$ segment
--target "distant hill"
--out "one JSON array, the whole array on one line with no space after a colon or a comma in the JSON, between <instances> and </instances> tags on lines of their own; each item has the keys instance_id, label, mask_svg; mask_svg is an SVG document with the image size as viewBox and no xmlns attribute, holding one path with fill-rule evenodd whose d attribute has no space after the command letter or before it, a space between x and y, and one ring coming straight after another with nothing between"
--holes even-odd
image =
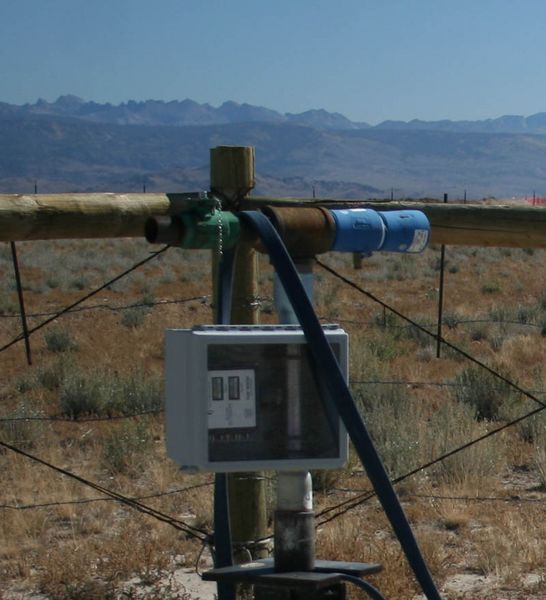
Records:
<instances>
[{"instance_id":1,"label":"distant hill","mask_svg":"<svg viewBox=\"0 0 546 600\"><path fill-rule=\"evenodd\" d=\"M283 114L265 108L227 102L218 108L188 100L169 102L129 102L115 106L84 101L74 96L63 96L53 103L42 101L21 107L0 102L0 192L30 192L36 179L40 192L87 191L140 191L145 183L148 192L204 189L208 187L209 148L223 144L256 146L258 184L255 193L310 196L314 187L318 196L337 198L388 196L393 189L395 196L441 196L445 191L453 198L461 197L464 189L473 197L521 195L546 192L546 136L541 133L542 126L546 132L546 113L527 117L509 117L477 122L386 122L374 127L364 124L353 123L341 115L313 109L298 115ZM525 132L501 130L522 128L524 122Z\"/></svg>"}]
</instances>

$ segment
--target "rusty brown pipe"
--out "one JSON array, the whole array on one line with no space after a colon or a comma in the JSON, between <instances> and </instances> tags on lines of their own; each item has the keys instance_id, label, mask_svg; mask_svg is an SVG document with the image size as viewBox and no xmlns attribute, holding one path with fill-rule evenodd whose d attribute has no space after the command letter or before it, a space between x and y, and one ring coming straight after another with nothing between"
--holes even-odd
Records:
<instances>
[{"instance_id":1,"label":"rusty brown pipe","mask_svg":"<svg viewBox=\"0 0 546 600\"><path fill-rule=\"evenodd\" d=\"M320 207L282 207L266 206L261 211L269 218L283 240L291 256L295 258L308 258L329 251L334 243L336 232L335 220L328 209ZM263 252L263 248L258 245L259 250Z\"/></svg>"}]
</instances>

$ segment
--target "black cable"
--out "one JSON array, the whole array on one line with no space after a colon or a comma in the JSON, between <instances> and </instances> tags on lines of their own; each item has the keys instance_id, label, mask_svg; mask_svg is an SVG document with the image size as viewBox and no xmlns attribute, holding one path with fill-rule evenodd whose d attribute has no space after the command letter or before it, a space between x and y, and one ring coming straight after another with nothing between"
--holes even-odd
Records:
<instances>
[{"instance_id":1,"label":"black cable","mask_svg":"<svg viewBox=\"0 0 546 600\"><path fill-rule=\"evenodd\" d=\"M0 440L0 446L20 455L72 479L105 495L144 514L166 523L192 537L205 541L210 537L209 533L203 529L197 528L186 523L167 514L157 510L144 504L75 474L60 467L54 465L40 458L12 445Z\"/></svg>"},{"instance_id":2,"label":"black cable","mask_svg":"<svg viewBox=\"0 0 546 600\"><path fill-rule=\"evenodd\" d=\"M419 324L378 298L370 292L367 291L351 280L342 275L315 257L315 262L325 270L351 287L380 305L400 318L414 326L434 339L438 339L437 335L423 327ZM542 401L535 396L484 363L448 341L441 336L440 341L450 349L460 354L470 361L484 369L494 376L502 381L506 384L535 402L546 409L546 403Z\"/></svg>"},{"instance_id":3,"label":"black cable","mask_svg":"<svg viewBox=\"0 0 546 600\"><path fill-rule=\"evenodd\" d=\"M355 576L350 575L346 574L341 574L341 579L350 583L358 587L364 591L370 597L374 600L385 600L385 598L376 588L366 581Z\"/></svg>"},{"instance_id":4,"label":"black cable","mask_svg":"<svg viewBox=\"0 0 546 600\"><path fill-rule=\"evenodd\" d=\"M97 498L81 499L77 500L52 502L36 504L15 505L5 504L0 505L0 509L11 510L30 510L72 505L80 505L99 502L107 502L116 501L116 498L106 497L95 497ZM138 501L157 498L174 495L201 488L211 486L213 482L204 482L206 483L197 484L183 488L177 488L177 489L140 496L130 497L131 500Z\"/></svg>"},{"instance_id":5,"label":"black cable","mask_svg":"<svg viewBox=\"0 0 546 600\"><path fill-rule=\"evenodd\" d=\"M54 321L59 317L67 313L80 304L109 286L118 281L132 272L155 258L167 250L171 246L166 246L161 249L151 254L151 255L135 264L109 281L79 299L44 321L28 330L28 335L31 335L45 326ZM25 339L25 335L19 335L10 342L1 347L0 348L0 353L6 350L21 340Z\"/></svg>"}]
</instances>

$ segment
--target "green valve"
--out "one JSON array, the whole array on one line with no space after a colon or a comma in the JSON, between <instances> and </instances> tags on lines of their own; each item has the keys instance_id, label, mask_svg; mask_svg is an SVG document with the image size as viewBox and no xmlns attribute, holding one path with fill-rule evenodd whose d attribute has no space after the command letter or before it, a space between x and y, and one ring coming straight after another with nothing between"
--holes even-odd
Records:
<instances>
[{"instance_id":1,"label":"green valve","mask_svg":"<svg viewBox=\"0 0 546 600\"><path fill-rule=\"evenodd\" d=\"M217 249L220 251L235 246L239 240L240 234L240 223L238 218L231 212L214 209L211 212L200 215L195 212L183 213L182 220L184 232L180 245L184 248L201 249Z\"/></svg>"},{"instance_id":2,"label":"green valve","mask_svg":"<svg viewBox=\"0 0 546 600\"><path fill-rule=\"evenodd\" d=\"M174 215L151 217L146 221L145 230L146 239L151 243L164 243L189 249L209 249L216 250L221 253L223 249L228 249L233 247L238 243L241 229L239 219L231 212L221 210L221 201L216 197L205 192L194 192L179 194L168 194L171 205L178 207L178 214Z\"/></svg>"}]
</instances>

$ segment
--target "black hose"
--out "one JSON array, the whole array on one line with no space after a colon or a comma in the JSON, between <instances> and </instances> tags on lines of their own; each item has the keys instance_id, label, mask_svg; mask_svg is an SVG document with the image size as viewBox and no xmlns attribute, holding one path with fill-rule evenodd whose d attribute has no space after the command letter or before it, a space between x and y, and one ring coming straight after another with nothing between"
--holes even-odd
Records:
<instances>
[{"instance_id":1,"label":"black hose","mask_svg":"<svg viewBox=\"0 0 546 600\"><path fill-rule=\"evenodd\" d=\"M359 578L351 575L343 574L342 577L343 580L349 582L365 591L369 597L370 597L374 600L385 600L384 596L379 592L376 588L366 581Z\"/></svg>"},{"instance_id":2,"label":"black hose","mask_svg":"<svg viewBox=\"0 0 546 600\"><path fill-rule=\"evenodd\" d=\"M337 410L345 426L377 495L398 539L417 580L428 600L441 600L441 598L390 480L359 412L339 366L324 333L292 260L278 234L270 222L263 214L251 211L245 211L238 214L242 221L258 233L268 253L303 330L323 386L327 393L322 396L328 411Z\"/></svg>"}]
</instances>

